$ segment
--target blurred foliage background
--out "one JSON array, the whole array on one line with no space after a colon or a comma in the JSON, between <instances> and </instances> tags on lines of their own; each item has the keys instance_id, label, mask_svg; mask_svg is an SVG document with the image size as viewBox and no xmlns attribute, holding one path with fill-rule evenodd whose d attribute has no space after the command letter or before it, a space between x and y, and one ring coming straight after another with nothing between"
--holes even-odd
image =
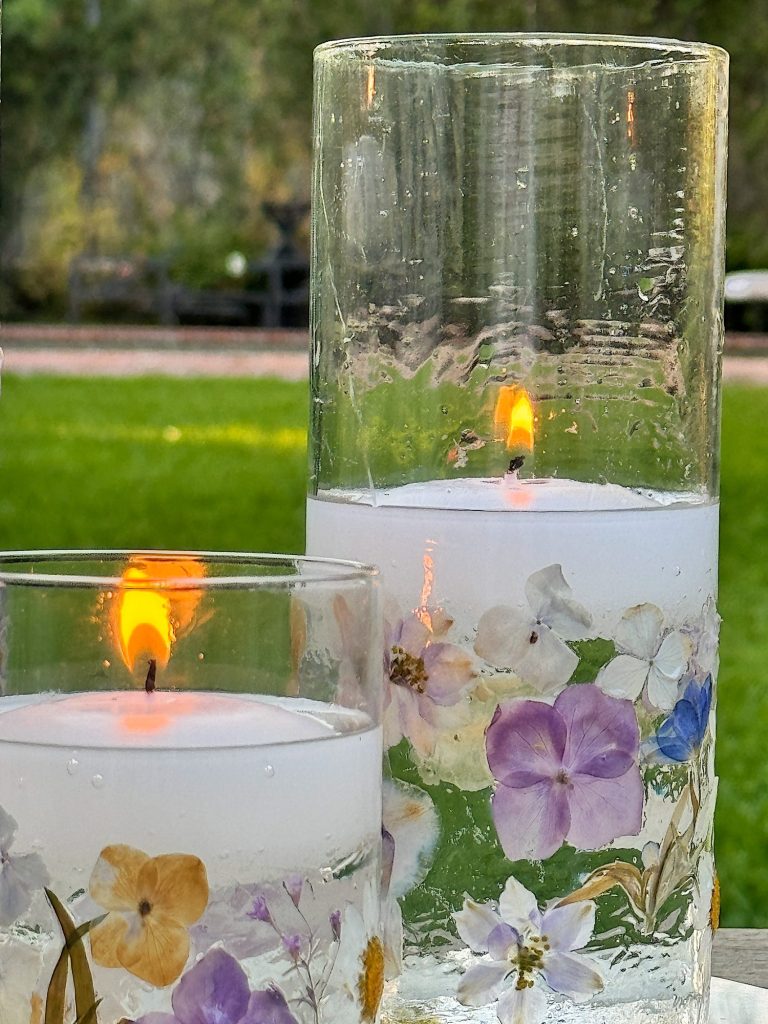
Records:
<instances>
[{"instance_id":1,"label":"blurred foliage background","mask_svg":"<svg viewBox=\"0 0 768 1024\"><path fill-rule=\"evenodd\" d=\"M728 268L768 265L768 176L763 172L768 154L768 60L768 18L760 16L760 0L650 0L632 5L593 0L353 0L339 5L321 0L7 0L3 30L3 176L0 233L0 312L7 317L51 318L65 311L69 261L79 253L168 257L174 279L194 287L215 287L224 275L225 256L235 249L257 259L274 238L260 206L264 200L306 199L309 190L312 48L328 38L373 34L448 31L543 31L641 34L705 40L723 46L731 52L732 92Z\"/></svg>"}]
</instances>

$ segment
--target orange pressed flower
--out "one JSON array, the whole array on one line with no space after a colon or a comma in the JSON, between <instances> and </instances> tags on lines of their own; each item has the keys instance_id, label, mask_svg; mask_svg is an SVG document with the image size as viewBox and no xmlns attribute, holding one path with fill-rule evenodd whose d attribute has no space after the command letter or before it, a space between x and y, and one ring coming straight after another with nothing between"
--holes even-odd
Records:
<instances>
[{"instance_id":1,"label":"orange pressed flower","mask_svg":"<svg viewBox=\"0 0 768 1024\"><path fill-rule=\"evenodd\" d=\"M91 897L109 912L103 921L90 930L90 943L94 961L104 967L121 967L155 987L166 987L179 977L189 956L189 927L201 917L207 905L209 890L205 867L198 857L184 854L170 854L151 858L141 851L126 845L114 845L103 849L91 876L89 887Z\"/></svg>"},{"instance_id":2,"label":"orange pressed flower","mask_svg":"<svg viewBox=\"0 0 768 1024\"><path fill-rule=\"evenodd\" d=\"M373 936L369 940L360 959L361 970L358 979L357 987L362 1019L366 1024L370 1024L375 1020L383 994L385 960L383 943L378 936Z\"/></svg>"}]
</instances>

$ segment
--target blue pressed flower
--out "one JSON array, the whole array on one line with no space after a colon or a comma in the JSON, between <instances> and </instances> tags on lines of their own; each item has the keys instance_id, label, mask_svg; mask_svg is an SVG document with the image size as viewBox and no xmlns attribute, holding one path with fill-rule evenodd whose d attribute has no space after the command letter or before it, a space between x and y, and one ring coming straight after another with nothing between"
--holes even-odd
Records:
<instances>
[{"instance_id":1,"label":"blue pressed flower","mask_svg":"<svg viewBox=\"0 0 768 1024\"><path fill-rule=\"evenodd\" d=\"M662 754L674 761L685 762L699 749L707 729L712 702L713 684L711 674L702 683L692 680L688 683L682 698L676 703L671 713L660 726L656 735L656 741Z\"/></svg>"}]
</instances>

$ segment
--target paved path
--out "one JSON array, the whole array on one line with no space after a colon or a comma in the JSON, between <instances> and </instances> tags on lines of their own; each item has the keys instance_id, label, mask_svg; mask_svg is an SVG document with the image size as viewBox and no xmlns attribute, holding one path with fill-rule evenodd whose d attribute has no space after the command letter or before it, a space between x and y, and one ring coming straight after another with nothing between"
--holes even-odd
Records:
<instances>
[{"instance_id":1,"label":"paved path","mask_svg":"<svg viewBox=\"0 0 768 1024\"><path fill-rule=\"evenodd\" d=\"M139 349L77 349L68 351L44 348L17 348L5 345L3 373L23 375L44 374L78 377L124 377L154 375L177 377L273 377L294 381L306 379L308 372L308 358L306 352L174 351Z\"/></svg>"},{"instance_id":2,"label":"paved path","mask_svg":"<svg viewBox=\"0 0 768 1024\"><path fill-rule=\"evenodd\" d=\"M307 353L303 351L205 351L193 349L172 350L136 348L94 349L28 348L5 344L4 373L23 375L44 374L67 376L134 376L157 375L183 378L204 376L221 377L273 377L293 381L306 379L308 371ZM727 356L724 361L724 376L727 381L768 386L768 357Z\"/></svg>"}]
</instances>

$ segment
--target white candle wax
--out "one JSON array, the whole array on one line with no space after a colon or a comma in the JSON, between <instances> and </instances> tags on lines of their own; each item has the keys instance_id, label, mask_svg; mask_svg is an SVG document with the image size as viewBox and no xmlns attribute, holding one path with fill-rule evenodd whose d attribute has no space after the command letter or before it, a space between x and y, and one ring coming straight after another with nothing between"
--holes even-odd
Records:
<instances>
[{"instance_id":1,"label":"white candle wax","mask_svg":"<svg viewBox=\"0 0 768 1024\"><path fill-rule=\"evenodd\" d=\"M123 842L151 854L192 852L205 862L211 886L251 881L332 865L338 857L375 842L380 829L379 792L381 736L366 716L310 701L205 693L154 691L0 698L0 805L19 822L13 849L40 851L56 892L64 896L84 887L103 846Z\"/></svg>"},{"instance_id":2,"label":"white candle wax","mask_svg":"<svg viewBox=\"0 0 768 1024\"><path fill-rule=\"evenodd\" d=\"M175 749L248 746L316 739L333 735L331 724L310 714L297 712L276 703L224 694L172 691L142 692L102 692L67 695L41 695L30 702L0 714L0 741L99 748L122 747L141 747Z\"/></svg>"},{"instance_id":3,"label":"white candle wax","mask_svg":"<svg viewBox=\"0 0 768 1024\"><path fill-rule=\"evenodd\" d=\"M307 551L313 555L366 560L381 567L383 584L404 611L424 603L445 607L455 619L458 631L469 635L484 611L496 604L525 604L525 583L532 572L559 563L577 599L592 611L596 629L611 629L625 609L642 602L656 603L673 622L699 614L708 597L716 595L718 506L693 496L638 492L628 488L567 480L525 481L506 478L433 481L377 491L372 505L369 491L330 491L307 502Z\"/></svg>"}]
</instances>

